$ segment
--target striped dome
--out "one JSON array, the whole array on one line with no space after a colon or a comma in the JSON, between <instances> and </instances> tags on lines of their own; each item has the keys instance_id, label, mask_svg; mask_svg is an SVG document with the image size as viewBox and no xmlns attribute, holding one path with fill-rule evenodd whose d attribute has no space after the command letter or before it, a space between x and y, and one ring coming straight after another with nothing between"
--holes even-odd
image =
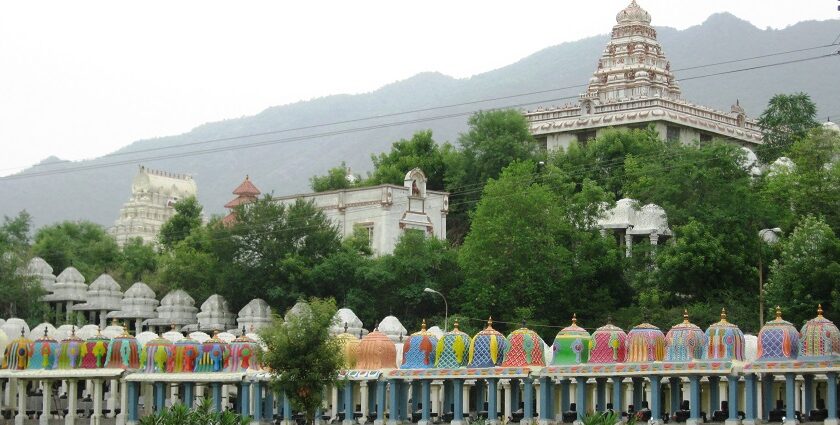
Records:
<instances>
[{"instance_id":1,"label":"striped dome","mask_svg":"<svg viewBox=\"0 0 840 425\"><path fill-rule=\"evenodd\" d=\"M363 370L391 369L396 368L397 351L395 343L385 334L374 328L374 331L364 336L359 343L356 368Z\"/></svg>"},{"instance_id":2,"label":"striped dome","mask_svg":"<svg viewBox=\"0 0 840 425\"><path fill-rule=\"evenodd\" d=\"M591 350L593 343L592 336L584 329L577 325L576 314L573 314L572 323L571 325L561 330L556 336L552 348L554 354L552 363L555 365L578 364L585 363L589 360Z\"/></svg>"},{"instance_id":3,"label":"striped dome","mask_svg":"<svg viewBox=\"0 0 840 425\"><path fill-rule=\"evenodd\" d=\"M824 317L821 305L818 306L818 316L810 320L803 326L800 332L800 356L805 357L827 357L840 355L840 331L834 323Z\"/></svg>"},{"instance_id":4,"label":"striped dome","mask_svg":"<svg viewBox=\"0 0 840 425\"><path fill-rule=\"evenodd\" d=\"M201 349L194 371L197 372L222 372L226 367L230 354L229 344L220 338L218 332L214 332L213 337L201 344Z\"/></svg>"},{"instance_id":5,"label":"striped dome","mask_svg":"<svg viewBox=\"0 0 840 425\"><path fill-rule=\"evenodd\" d=\"M171 361L173 358L174 345L171 341L162 337L160 337L146 343L143 350L144 372L149 373L164 373L171 370Z\"/></svg>"},{"instance_id":6,"label":"striped dome","mask_svg":"<svg viewBox=\"0 0 840 425\"><path fill-rule=\"evenodd\" d=\"M798 357L799 345L799 333L791 323L782 319L782 313L780 307L776 306L776 319L767 322L760 331L758 337L758 349L757 356L759 361L764 360L794 360Z\"/></svg>"},{"instance_id":7,"label":"striped dome","mask_svg":"<svg viewBox=\"0 0 840 425\"><path fill-rule=\"evenodd\" d=\"M59 351L59 343L53 338L48 335L48 329L43 327L43 336L34 341L32 353L28 363L28 369L41 370L51 370L57 368Z\"/></svg>"},{"instance_id":8,"label":"striped dome","mask_svg":"<svg viewBox=\"0 0 840 425\"><path fill-rule=\"evenodd\" d=\"M432 332L427 331L425 319L422 321L421 330L411 335L404 344L403 349L403 357L400 369L422 369L434 367L436 351L437 339Z\"/></svg>"},{"instance_id":9,"label":"striped dome","mask_svg":"<svg viewBox=\"0 0 840 425\"><path fill-rule=\"evenodd\" d=\"M634 363L644 362L659 361L663 360L665 352L665 337L659 328L649 323L641 323L629 331L627 338L627 357L626 361Z\"/></svg>"},{"instance_id":10,"label":"striped dome","mask_svg":"<svg viewBox=\"0 0 840 425\"><path fill-rule=\"evenodd\" d=\"M80 351L82 369L98 369L104 367L106 360L107 348L110 341L107 337L103 336L97 327L97 334L85 340Z\"/></svg>"},{"instance_id":11,"label":"striped dome","mask_svg":"<svg viewBox=\"0 0 840 425\"><path fill-rule=\"evenodd\" d=\"M258 344L251 338L247 336L245 327L243 326L241 335L235 339L229 344L230 350L230 358L228 362L228 372L242 372L259 369L259 364L258 359L260 348Z\"/></svg>"},{"instance_id":12,"label":"striped dome","mask_svg":"<svg viewBox=\"0 0 840 425\"><path fill-rule=\"evenodd\" d=\"M706 345L704 351L704 359L711 360L729 360L744 361L746 344L743 332L734 324L727 321L726 309L722 309L720 321L710 326L706 331Z\"/></svg>"},{"instance_id":13,"label":"striped dome","mask_svg":"<svg viewBox=\"0 0 840 425\"><path fill-rule=\"evenodd\" d=\"M703 355L706 339L705 333L696 325L689 321L687 310L684 310L683 318L683 322L672 327L665 336L666 347L664 360L671 362L684 362L701 359Z\"/></svg>"},{"instance_id":14,"label":"striped dome","mask_svg":"<svg viewBox=\"0 0 840 425\"><path fill-rule=\"evenodd\" d=\"M23 370L27 368L33 350L32 341L25 336L26 331L22 326L20 332L20 336L7 345L5 350L2 367L3 369L18 370Z\"/></svg>"},{"instance_id":15,"label":"striped dome","mask_svg":"<svg viewBox=\"0 0 840 425\"><path fill-rule=\"evenodd\" d=\"M356 364L358 356L358 350L360 342L360 339L348 332L348 323L345 322L344 327L344 332L339 334L335 337L341 346L344 355L345 365L346 369L353 369Z\"/></svg>"},{"instance_id":16,"label":"striped dome","mask_svg":"<svg viewBox=\"0 0 840 425\"><path fill-rule=\"evenodd\" d=\"M544 351L544 342L536 332L525 327L524 322L522 327L512 332L507 338L508 344L501 367L545 366Z\"/></svg>"},{"instance_id":17,"label":"striped dome","mask_svg":"<svg viewBox=\"0 0 840 425\"><path fill-rule=\"evenodd\" d=\"M626 348L627 334L620 328L609 323L595 330L592 336L592 346L589 363L620 363L626 361Z\"/></svg>"},{"instance_id":18,"label":"striped dome","mask_svg":"<svg viewBox=\"0 0 840 425\"><path fill-rule=\"evenodd\" d=\"M112 339L108 346L106 368L128 369L140 369L140 348L137 339L128 333L126 326L123 326L123 332Z\"/></svg>"},{"instance_id":19,"label":"striped dome","mask_svg":"<svg viewBox=\"0 0 840 425\"><path fill-rule=\"evenodd\" d=\"M483 368L500 366L504 359L504 354L507 348L507 341L503 335L492 327L492 318L488 318L487 327L475 335L470 342L469 353L468 366L472 368Z\"/></svg>"},{"instance_id":20,"label":"striped dome","mask_svg":"<svg viewBox=\"0 0 840 425\"><path fill-rule=\"evenodd\" d=\"M65 339L61 341L59 350L58 365L58 369L75 369L80 367L81 363L81 351L84 341L75 334L75 326L71 326L71 331L69 336Z\"/></svg>"},{"instance_id":21,"label":"striped dome","mask_svg":"<svg viewBox=\"0 0 840 425\"><path fill-rule=\"evenodd\" d=\"M191 338L185 337L180 339L172 345L172 366L170 372L183 373L191 373L195 371L197 360L202 350L202 344Z\"/></svg>"},{"instance_id":22,"label":"striped dome","mask_svg":"<svg viewBox=\"0 0 840 425\"><path fill-rule=\"evenodd\" d=\"M453 330L445 334L438 340L436 348L436 360L435 367L440 368L458 368L467 366L468 362L468 352L471 340L467 334L459 330L459 322L455 320Z\"/></svg>"}]
</instances>

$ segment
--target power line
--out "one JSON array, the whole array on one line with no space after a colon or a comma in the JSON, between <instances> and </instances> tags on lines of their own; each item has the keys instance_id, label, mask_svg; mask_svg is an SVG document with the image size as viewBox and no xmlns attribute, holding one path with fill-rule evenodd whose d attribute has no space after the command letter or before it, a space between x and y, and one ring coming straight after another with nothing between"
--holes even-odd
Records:
<instances>
[{"instance_id":1,"label":"power line","mask_svg":"<svg viewBox=\"0 0 840 425\"><path fill-rule=\"evenodd\" d=\"M139 162L178 158L241 149L287 143L391 127L407 124L413 124L463 116L473 114L479 110L467 111L373 125L291 137L254 142L230 146L225 146L119 161L95 164L21 174L3 177L0 181L22 179L57 174L63 174L94 169L133 164ZM560 88L461 103L377 116L317 125L226 138L195 142L175 147L149 148L148 152L166 149L178 149L187 146L234 140L242 138L253 137L330 126L345 123L357 122L398 115L470 105L489 101L507 99L585 86L585 84ZM791 64L815 60L835 56L840 52L774 63L683 78L678 81L686 81ZM576 99L577 95L546 99L502 106L497 108L520 108L525 106L563 100ZM130 155L140 153L144 151L118 153L122 155ZM728 62L751 60L756 57L752 57Z\"/></svg>"}]
</instances>

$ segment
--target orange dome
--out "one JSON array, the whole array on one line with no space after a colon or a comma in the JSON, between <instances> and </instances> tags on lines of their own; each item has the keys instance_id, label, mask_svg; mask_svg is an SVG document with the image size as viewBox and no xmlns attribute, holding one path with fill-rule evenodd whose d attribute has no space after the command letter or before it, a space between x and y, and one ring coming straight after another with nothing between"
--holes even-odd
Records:
<instances>
[{"instance_id":1,"label":"orange dome","mask_svg":"<svg viewBox=\"0 0 840 425\"><path fill-rule=\"evenodd\" d=\"M396 345L383 333L375 330L364 337L358 345L356 369L370 370L390 368L397 368L396 361Z\"/></svg>"}]
</instances>

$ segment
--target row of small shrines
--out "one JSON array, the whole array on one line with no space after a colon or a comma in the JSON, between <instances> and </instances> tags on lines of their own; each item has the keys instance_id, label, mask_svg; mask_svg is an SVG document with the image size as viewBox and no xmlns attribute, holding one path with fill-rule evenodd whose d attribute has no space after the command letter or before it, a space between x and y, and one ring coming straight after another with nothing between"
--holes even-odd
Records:
<instances>
[{"instance_id":1,"label":"row of small shrines","mask_svg":"<svg viewBox=\"0 0 840 425\"><path fill-rule=\"evenodd\" d=\"M637 325L628 334L610 323L590 334L574 322L558 334L553 345L554 358L547 364L540 336L524 326L505 338L491 324L471 338L456 327L438 339L424 327L399 344L375 329L361 339L346 333L337 336L343 345L349 369L340 374L343 388L332 388L332 419L342 409L352 411L359 401L365 414L384 418L389 404L396 418L412 418L428 421L447 419L456 423L464 418L466 398L488 403L475 411L495 421L500 409L511 419L535 418L535 407L540 419L553 420L555 414L570 408L569 385L575 383L575 404L583 407L574 411L574 419L588 410L607 410L607 380L611 379L611 403L617 412L629 410L630 403L622 403L624 379L633 381L632 406L656 420L664 415L662 379L668 377L671 389L670 412L684 411L683 419L700 420L701 377L707 379L712 411L716 410L721 377L729 384L727 420L758 419L759 397L765 419L776 410L794 418L799 375L803 378L804 401L800 404L806 415L836 422L836 373L840 368L840 330L820 312L799 331L782 318L778 307L775 318L760 329L756 361L744 362L744 334L722 314L721 320L704 331L686 319L665 334L650 324ZM59 342L47 334L33 341L23 335L6 345L0 377L6 380L6 402L13 406L16 394L15 422L25 422L27 387L36 382L60 382L75 389L78 380L94 382L93 401L101 418L103 382L111 382L112 395L120 387L123 422L132 423L141 415L140 398L145 384L152 392L147 394L144 412L160 408L175 399L171 388L176 388L181 401L194 402L196 389L208 384L215 408L223 408L222 399L232 392L238 394L239 410L260 420L275 416L274 395L260 387L271 375L260 366L257 353L263 349L257 335L248 335L244 333L228 343L216 335L201 342L179 334L180 338L155 338L143 343L126 331L112 339L99 334L83 340L72 334ZM784 375L785 400L773 410L775 375ZM814 394L824 403L815 416L811 413ZM506 385L504 410L497 404L501 385ZM687 378L689 400L683 401L683 378ZM586 384L594 379L595 398L590 395ZM430 401L432 387L438 392L437 403ZM47 395L41 411L51 411ZM289 412L287 399L278 408ZM650 396L641 399L645 386ZM824 386L814 387L815 379Z\"/></svg>"}]
</instances>

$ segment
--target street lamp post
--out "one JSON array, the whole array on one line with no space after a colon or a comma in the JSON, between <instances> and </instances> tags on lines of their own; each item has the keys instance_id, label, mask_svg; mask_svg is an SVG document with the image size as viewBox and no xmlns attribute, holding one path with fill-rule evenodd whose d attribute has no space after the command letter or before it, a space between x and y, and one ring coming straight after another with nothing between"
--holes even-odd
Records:
<instances>
[{"instance_id":1,"label":"street lamp post","mask_svg":"<svg viewBox=\"0 0 840 425\"><path fill-rule=\"evenodd\" d=\"M445 296L441 293L433 289L426 287L423 292L430 293L434 293L439 295L443 298L445 305L445 317L444 330L442 331L446 332L448 328L448 304Z\"/></svg>"}]
</instances>

